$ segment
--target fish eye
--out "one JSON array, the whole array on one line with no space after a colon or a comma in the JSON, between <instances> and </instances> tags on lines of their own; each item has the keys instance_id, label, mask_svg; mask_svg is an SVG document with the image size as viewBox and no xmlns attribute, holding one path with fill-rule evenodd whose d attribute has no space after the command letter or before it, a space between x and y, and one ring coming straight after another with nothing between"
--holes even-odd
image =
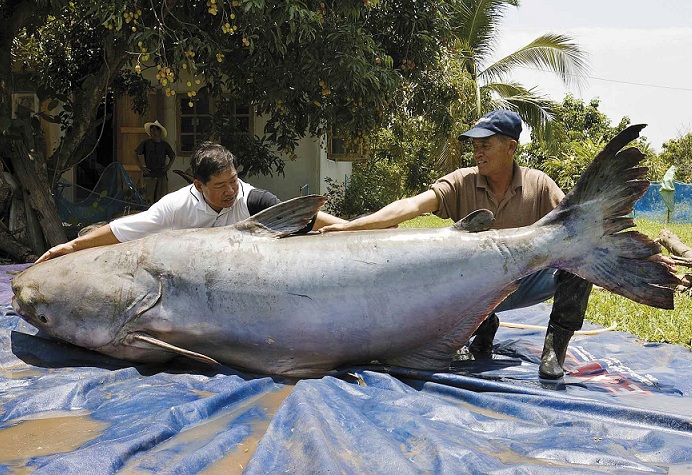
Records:
<instances>
[{"instance_id":1,"label":"fish eye","mask_svg":"<svg viewBox=\"0 0 692 475\"><path fill-rule=\"evenodd\" d=\"M48 318L44 315L42 314L40 314L37 316L39 320L43 323L47 323L48 322Z\"/></svg>"}]
</instances>

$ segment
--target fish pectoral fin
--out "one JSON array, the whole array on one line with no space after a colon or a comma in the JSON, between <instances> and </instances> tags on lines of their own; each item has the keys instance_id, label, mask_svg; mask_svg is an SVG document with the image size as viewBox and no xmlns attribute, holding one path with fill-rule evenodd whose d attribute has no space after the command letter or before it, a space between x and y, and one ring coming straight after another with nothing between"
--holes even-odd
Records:
<instances>
[{"instance_id":1,"label":"fish pectoral fin","mask_svg":"<svg viewBox=\"0 0 692 475\"><path fill-rule=\"evenodd\" d=\"M494 220L494 215L490 210L484 209L480 209L475 211L474 211L454 224L453 228L459 231L473 233L489 230Z\"/></svg>"},{"instance_id":2,"label":"fish pectoral fin","mask_svg":"<svg viewBox=\"0 0 692 475\"><path fill-rule=\"evenodd\" d=\"M128 343L141 342L161 348L167 351L173 352L199 361L210 364L218 365L219 363L214 359L205 355L192 351L181 348L158 339L146 334L138 332L128 334L126 340Z\"/></svg>"},{"instance_id":3,"label":"fish pectoral fin","mask_svg":"<svg viewBox=\"0 0 692 475\"><path fill-rule=\"evenodd\" d=\"M273 237L283 237L303 230L314 218L321 207L326 202L327 197L320 195L309 195L291 199L277 204L258 213L236 224L235 228L241 231L249 232L255 235L265 235Z\"/></svg>"}]
</instances>

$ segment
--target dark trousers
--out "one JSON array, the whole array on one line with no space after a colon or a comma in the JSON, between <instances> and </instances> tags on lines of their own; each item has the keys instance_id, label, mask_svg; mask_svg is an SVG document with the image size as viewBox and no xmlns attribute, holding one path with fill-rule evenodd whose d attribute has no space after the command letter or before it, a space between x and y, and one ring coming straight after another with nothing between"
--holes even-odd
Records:
<instances>
[{"instance_id":1,"label":"dark trousers","mask_svg":"<svg viewBox=\"0 0 692 475\"><path fill-rule=\"evenodd\" d=\"M592 288L592 283L566 271L553 269L546 269L530 275L520 280L518 289L497 306L494 312L527 307L542 302L552 297L554 301L549 324L566 331L578 331L582 326L589 296Z\"/></svg>"},{"instance_id":2,"label":"dark trousers","mask_svg":"<svg viewBox=\"0 0 692 475\"><path fill-rule=\"evenodd\" d=\"M168 179L166 174L161 176L153 177L144 177L145 189L145 197L150 204L157 202L163 196L168 193Z\"/></svg>"},{"instance_id":3,"label":"dark trousers","mask_svg":"<svg viewBox=\"0 0 692 475\"><path fill-rule=\"evenodd\" d=\"M589 282L573 274L563 271L558 271L557 282L552 311L550 316L549 325L560 330L571 332L577 331L582 327L590 293L592 289L593 285Z\"/></svg>"}]
</instances>

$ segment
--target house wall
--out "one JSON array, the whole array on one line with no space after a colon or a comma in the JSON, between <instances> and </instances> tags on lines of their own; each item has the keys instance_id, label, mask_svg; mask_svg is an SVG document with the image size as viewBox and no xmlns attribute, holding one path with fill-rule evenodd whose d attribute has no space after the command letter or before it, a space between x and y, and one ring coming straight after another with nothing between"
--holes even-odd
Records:
<instances>
[{"instance_id":1,"label":"house wall","mask_svg":"<svg viewBox=\"0 0 692 475\"><path fill-rule=\"evenodd\" d=\"M321 165L320 170L320 194L326 194L327 190L327 184L324 178L329 178L343 184L352 173L352 162L346 161L336 161L327 159L327 151L325 147L322 147L320 155L320 161Z\"/></svg>"},{"instance_id":2,"label":"house wall","mask_svg":"<svg viewBox=\"0 0 692 475\"><path fill-rule=\"evenodd\" d=\"M300 140L296 150L297 160L292 160L287 156L282 156L285 162L284 177L276 173L272 176L255 175L246 177L246 181L256 187L269 190L282 200L306 194L325 194L327 190L326 177L342 182L351 172L351 162L337 162L327 159L326 140L312 137L307 137ZM190 163L190 154L181 154L178 139L178 116L176 96L167 97L159 91L155 98L149 97L155 104L143 118L130 111L125 111L121 108L114 121L116 149L115 154L116 159L124 164L133 181L138 188L144 187L141 176L134 161L134 149L140 141L146 138L143 128L143 123L158 120L164 125L168 133L166 140L170 143L176 153L175 161L168 174L170 193L189 184L172 170L187 170ZM254 133L259 136L263 135L266 119L255 115L254 122ZM70 171L63 176L70 182L74 182L74 173ZM124 97L123 104L128 102Z\"/></svg>"},{"instance_id":3,"label":"house wall","mask_svg":"<svg viewBox=\"0 0 692 475\"><path fill-rule=\"evenodd\" d=\"M158 120L167 128L168 134L167 140L173 148L176 154L175 160L173 165L168 173L169 187L169 192L180 189L189 183L172 171L177 169L183 171L188 169L190 162L190 154L180 154L180 145L178 139L177 97L174 96L170 97L163 96L163 119ZM155 120L155 117L149 120Z\"/></svg>"},{"instance_id":4,"label":"house wall","mask_svg":"<svg viewBox=\"0 0 692 475\"><path fill-rule=\"evenodd\" d=\"M328 177L343 182L346 175L351 175L351 162L335 162L327 159L326 140L313 137L306 137L299 141L299 145L296 150L297 159L291 161L287 156L283 157L285 164L284 175L264 176L258 175L246 177L246 181L257 187L267 189L283 200L307 194L324 194L328 190L324 178ZM255 116L255 134L261 137L267 119Z\"/></svg>"}]
</instances>

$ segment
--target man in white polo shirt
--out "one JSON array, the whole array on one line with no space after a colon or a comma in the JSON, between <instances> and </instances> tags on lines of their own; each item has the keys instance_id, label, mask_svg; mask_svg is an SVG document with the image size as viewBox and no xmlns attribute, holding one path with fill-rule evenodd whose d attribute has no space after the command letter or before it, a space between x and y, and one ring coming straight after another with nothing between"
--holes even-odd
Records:
<instances>
[{"instance_id":1,"label":"man in white polo shirt","mask_svg":"<svg viewBox=\"0 0 692 475\"><path fill-rule=\"evenodd\" d=\"M66 243L58 245L50 249L39 258L36 263L83 249L129 241L167 230L214 227L224 226L236 223L280 202L278 198L268 191L255 188L239 179L234 163L234 156L230 151L221 145L205 141L196 149L191 158L190 166L194 179L193 184L164 196L146 211L117 219L91 232ZM319 212L303 231L316 230L328 224L340 223L345 221L323 212Z\"/></svg>"}]
</instances>

